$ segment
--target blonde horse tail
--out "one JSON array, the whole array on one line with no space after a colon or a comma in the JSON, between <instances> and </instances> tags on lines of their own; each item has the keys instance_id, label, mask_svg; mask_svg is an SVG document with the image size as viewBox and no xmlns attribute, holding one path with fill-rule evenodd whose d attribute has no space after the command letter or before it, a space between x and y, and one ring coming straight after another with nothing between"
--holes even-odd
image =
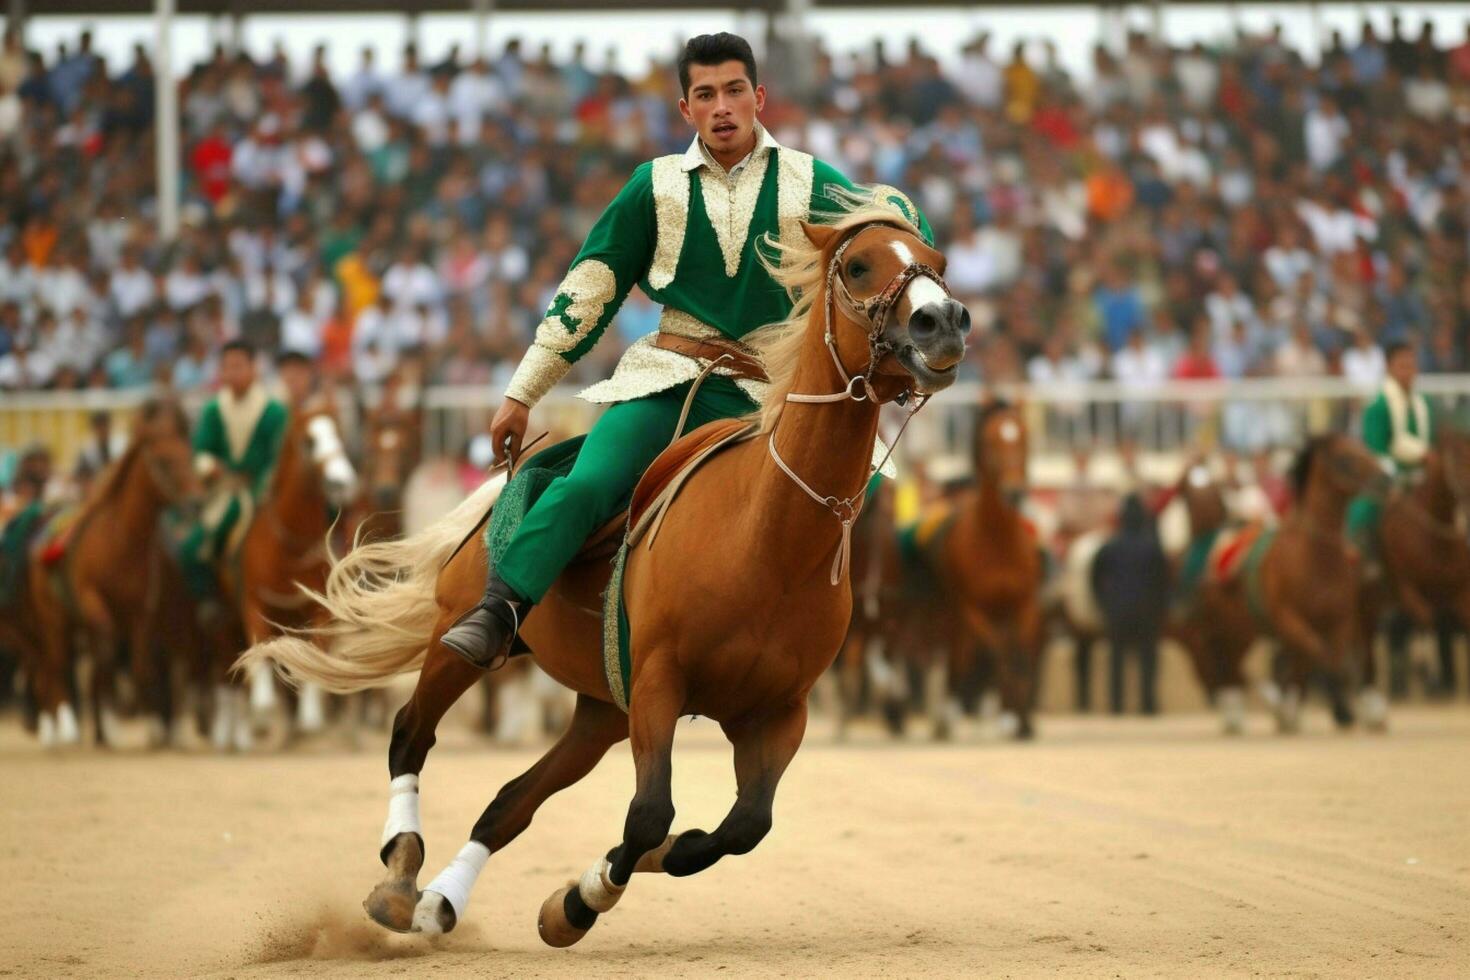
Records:
<instances>
[{"instance_id":1,"label":"blonde horse tail","mask_svg":"<svg viewBox=\"0 0 1470 980\"><path fill-rule=\"evenodd\" d=\"M395 541L358 543L341 558L329 554L330 570L322 592L301 586L302 591L320 610L324 625L302 629L253 645L238 658L232 670L247 673L254 665L274 663L281 676L293 686L310 681L333 693L348 693L388 683L395 676L421 667L437 621L436 582L443 566L495 502L506 481L503 473L486 481L450 513L415 535Z\"/></svg>"}]
</instances>

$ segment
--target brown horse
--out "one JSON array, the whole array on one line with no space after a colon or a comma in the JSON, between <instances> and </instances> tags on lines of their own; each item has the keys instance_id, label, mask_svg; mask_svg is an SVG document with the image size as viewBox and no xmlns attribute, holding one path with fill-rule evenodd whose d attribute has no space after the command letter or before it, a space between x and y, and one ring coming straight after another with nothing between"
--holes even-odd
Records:
<instances>
[{"instance_id":1,"label":"brown horse","mask_svg":"<svg viewBox=\"0 0 1470 980\"><path fill-rule=\"evenodd\" d=\"M1356 440L1338 433L1313 438L1300 452L1291 472L1296 499L1285 521L1275 530L1256 530L1259 536L1242 543L1234 572L1210 575L1201 587L1198 599L1175 633L1188 647L1207 689L1214 691L1229 734L1243 730L1243 660L1258 637L1271 637L1281 645L1284 655L1278 663L1281 693L1276 708L1278 727L1283 733L1298 731L1300 706L1311 670L1321 670L1327 678L1335 718L1340 725L1351 724L1352 714L1346 699L1357 683L1358 618L1357 555L1343 533L1346 506L1358 493L1385 493L1388 480L1373 456Z\"/></svg>"},{"instance_id":2,"label":"brown horse","mask_svg":"<svg viewBox=\"0 0 1470 980\"><path fill-rule=\"evenodd\" d=\"M348 529L365 540L393 538L403 534L402 500L404 485L420 461L422 440L422 419L417 407L399 407L395 387L385 391L384 402L367 418L363 443L363 469L362 492L355 506L355 528Z\"/></svg>"},{"instance_id":3,"label":"brown horse","mask_svg":"<svg viewBox=\"0 0 1470 980\"><path fill-rule=\"evenodd\" d=\"M1361 639L1364 644L1365 687L1362 706L1368 726L1381 729L1386 723L1386 701L1376 687L1376 663L1371 646L1381 614L1387 606L1402 609L1419 628L1434 629L1440 613L1450 613L1463 628L1470 629L1470 543L1457 521L1461 513L1470 513L1470 435L1446 428L1436 438L1436 450L1427 456L1421 480L1393 494L1384 505L1378 531L1384 576L1376 582L1365 582Z\"/></svg>"},{"instance_id":4,"label":"brown horse","mask_svg":"<svg viewBox=\"0 0 1470 980\"><path fill-rule=\"evenodd\" d=\"M954 521L942 538L932 566L950 615L959 617L958 628L949 630L952 640L947 663L951 682L973 669L975 649L980 650L980 666L999 689L1002 707L1015 721L1015 737L1032 738L1035 685L1044 638L1041 592L1043 570L1037 535L1019 510L1027 487L1028 438L1026 428L1017 407L997 400L979 409L973 445L975 483L947 499ZM947 735L947 685L931 679L929 698L938 736Z\"/></svg>"},{"instance_id":5,"label":"brown horse","mask_svg":"<svg viewBox=\"0 0 1470 980\"><path fill-rule=\"evenodd\" d=\"M293 410L270 483L241 541L238 562L224 562L220 580L226 595L235 596L247 641L255 645L289 630L318 625L322 612L303 590L322 590L329 568L328 536L332 525L332 512L356 498L357 474L348 458L331 404L325 401L312 408ZM273 678L268 668L252 673L248 715L240 692L224 683L234 652L218 664L214 740L217 747L251 748L256 730L266 727L277 705ZM322 691L307 685L297 700L296 730L307 732L319 730L324 723Z\"/></svg>"},{"instance_id":6,"label":"brown horse","mask_svg":"<svg viewBox=\"0 0 1470 980\"><path fill-rule=\"evenodd\" d=\"M902 734L909 701L906 671L908 658L899 657L898 643L904 619L905 600L902 558L895 529L894 506L896 494L892 486L885 481L867 501L853 529L851 576L853 592L853 606L849 630L835 669L838 706L837 738L842 739L865 701L878 706L891 733Z\"/></svg>"},{"instance_id":7,"label":"brown horse","mask_svg":"<svg viewBox=\"0 0 1470 980\"><path fill-rule=\"evenodd\" d=\"M99 745L109 744L115 660L120 642L128 643L133 679L151 714L149 744L161 744L165 737L159 682L150 634L151 610L159 600L160 572L156 542L159 516L167 506L196 506L201 495L183 415L173 402L148 402L139 415L129 449L93 487L73 526L63 554L53 565L39 555L31 560L29 589L43 640L42 662L36 672L36 690L41 713L39 731L43 745L75 742L79 736L68 698L72 636L82 637L91 656L95 738Z\"/></svg>"},{"instance_id":8,"label":"brown horse","mask_svg":"<svg viewBox=\"0 0 1470 980\"><path fill-rule=\"evenodd\" d=\"M782 257L778 274L798 303L764 357L772 384L758 435L704 461L665 515L653 548L647 537L627 554L623 591L633 654L625 715L600 655L603 629L597 599L609 577L606 562L574 564L528 618L521 635L544 671L579 694L570 728L536 765L504 787L482 815L460 855L420 893L416 881L423 858L417 778L445 710L480 674L441 645L441 633L479 598L487 558L477 525L500 483L490 483L438 525L403 543L367 544L334 568L322 600L334 615L327 650L290 638L246 653L242 665L274 659L290 674L342 690L378 683L398 671L422 668L415 693L396 718L390 751L391 799L381 854L389 874L366 902L371 917L394 930L446 931L463 917L470 889L488 857L521 834L544 799L584 777L613 744L631 737L637 779L620 846L543 904L539 925L544 941L560 947L576 941L619 899L635 869L686 875L753 848L769 832L775 787L803 738L808 691L835 657L848 625L851 599L845 560L848 534L868 479L881 402L928 393L951 384L963 354L969 314L947 295L938 277L944 260L890 209L872 207L850 214L834 226L804 226L809 242L767 241ZM736 803L718 829L668 836L674 813L670 789L672 742L677 719L691 713L716 719L735 745Z\"/></svg>"}]
</instances>

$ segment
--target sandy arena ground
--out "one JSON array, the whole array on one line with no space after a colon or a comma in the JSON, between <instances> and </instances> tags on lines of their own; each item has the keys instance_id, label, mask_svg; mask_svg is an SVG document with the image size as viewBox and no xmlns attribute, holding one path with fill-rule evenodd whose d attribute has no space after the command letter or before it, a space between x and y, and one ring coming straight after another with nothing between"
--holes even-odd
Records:
<instances>
[{"instance_id":1,"label":"sandy arena ground","mask_svg":"<svg viewBox=\"0 0 1470 980\"><path fill-rule=\"evenodd\" d=\"M1334 735L1319 705L1299 738L1277 739L1259 714L1245 737L1226 740L1204 713L1151 721L1043 717L1040 742L1019 747L966 731L961 745L891 744L871 729L838 746L818 720L778 795L775 830L759 849L688 880L638 876L620 906L572 951L549 950L536 938L535 914L544 897L617 841L632 780L627 748L616 750L588 780L548 804L526 835L490 863L461 928L440 942L389 935L367 922L359 904L374 882L387 772L380 743L353 753L332 740L289 755L223 758L204 753L43 755L8 724L0 739L0 873L12 897L0 928L0 977L516 976L1152 976L1445 977L1470 974L1470 712L1463 708L1399 710L1390 736ZM424 806L431 875L453 854L494 789L535 759L534 749L499 751L448 730L424 773ZM677 828L712 827L733 797L729 758L713 725L687 722L675 754Z\"/></svg>"}]
</instances>

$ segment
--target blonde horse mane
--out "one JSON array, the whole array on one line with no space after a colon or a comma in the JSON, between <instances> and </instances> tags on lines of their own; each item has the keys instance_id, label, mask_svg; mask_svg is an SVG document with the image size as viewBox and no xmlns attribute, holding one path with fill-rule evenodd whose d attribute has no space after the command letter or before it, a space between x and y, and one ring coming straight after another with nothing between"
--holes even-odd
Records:
<instances>
[{"instance_id":1,"label":"blonde horse mane","mask_svg":"<svg viewBox=\"0 0 1470 980\"><path fill-rule=\"evenodd\" d=\"M766 369L771 385L758 413L762 431L770 431L779 417L792 384L815 303L825 297L826 253L802 235L786 240L765 235L757 254L768 272L787 292L794 304L788 318L764 327L751 340ZM882 223L919 236L919 230L893 205L879 202L869 193L832 189L832 198L838 210L821 223L839 231L846 231L864 224Z\"/></svg>"}]
</instances>

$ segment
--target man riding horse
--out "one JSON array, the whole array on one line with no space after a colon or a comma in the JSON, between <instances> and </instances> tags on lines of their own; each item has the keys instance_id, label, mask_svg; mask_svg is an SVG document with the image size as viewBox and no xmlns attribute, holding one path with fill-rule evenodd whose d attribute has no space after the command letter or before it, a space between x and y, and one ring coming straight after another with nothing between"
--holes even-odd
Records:
<instances>
[{"instance_id":1,"label":"man riding horse","mask_svg":"<svg viewBox=\"0 0 1470 980\"><path fill-rule=\"evenodd\" d=\"M755 411L766 379L759 357L746 342L754 330L787 317L792 304L756 253L762 235L801 239L801 223L838 211L839 202L859 191L831 165L779 144L755 119L766 101L749 44L738 36L722 33L691 38L680 59L681 114L698 132L687 151L641 164L597 222L567 274L510 383L490 429L498 459L518 454L532 407L597 343L633 285L664 306L659 331L631 345L610 379L581 392L581 398L610 406L590 431L570 472L554 480L527 513L488 579L482 601L443 636L443 643L475 666L488 669L501 660L532 605L540 600L592 531L618 514L641 474L673 437L691 384L711 362L716 365L689 405L688 428ZM894 188L878 187L870 193L904 213L932 244L932 233L912 201Z\"/></svg>"},{"instance_id":2,"label":"man riding horse","mask_svg":"<svg viewBox=\"0 0 1470 980\"><path fill-rule=\"evenodd\" d=\"M193 437L196 470L211 489L200 519L183 542L181 559L186 581L197 599L210 598L216 590L215 565L229 553L232 538L238 540L249 523L249 515L263 493L277 457L288 420L288 406L269 395L257 377L255 349L247 340L232 340L223 347L219 361L220 393L204 405Z\"/></svg>"},{"instance_id":3,"label":"man riding horse","mask_svg":"<svg viewBox=\"0 0 1470 980\"><path fill-rule=\"evenodd\" d=\"M1417 480L1432 449L1433 419L1430 404L1423 394L1414 390L1417 368L1417 353L1410 342L1398 341L1389 346L1386 359L1387 375L1376 398L1365 408L1362 420L1362 438L1367 448L1379 458L1400 483ZM1382 507L1380 500L1360 496L1350 507L1347 521L1350 538L1368 555L1376 559L1379 552L1377 539Z\"/></svg>"}]
</instances>

